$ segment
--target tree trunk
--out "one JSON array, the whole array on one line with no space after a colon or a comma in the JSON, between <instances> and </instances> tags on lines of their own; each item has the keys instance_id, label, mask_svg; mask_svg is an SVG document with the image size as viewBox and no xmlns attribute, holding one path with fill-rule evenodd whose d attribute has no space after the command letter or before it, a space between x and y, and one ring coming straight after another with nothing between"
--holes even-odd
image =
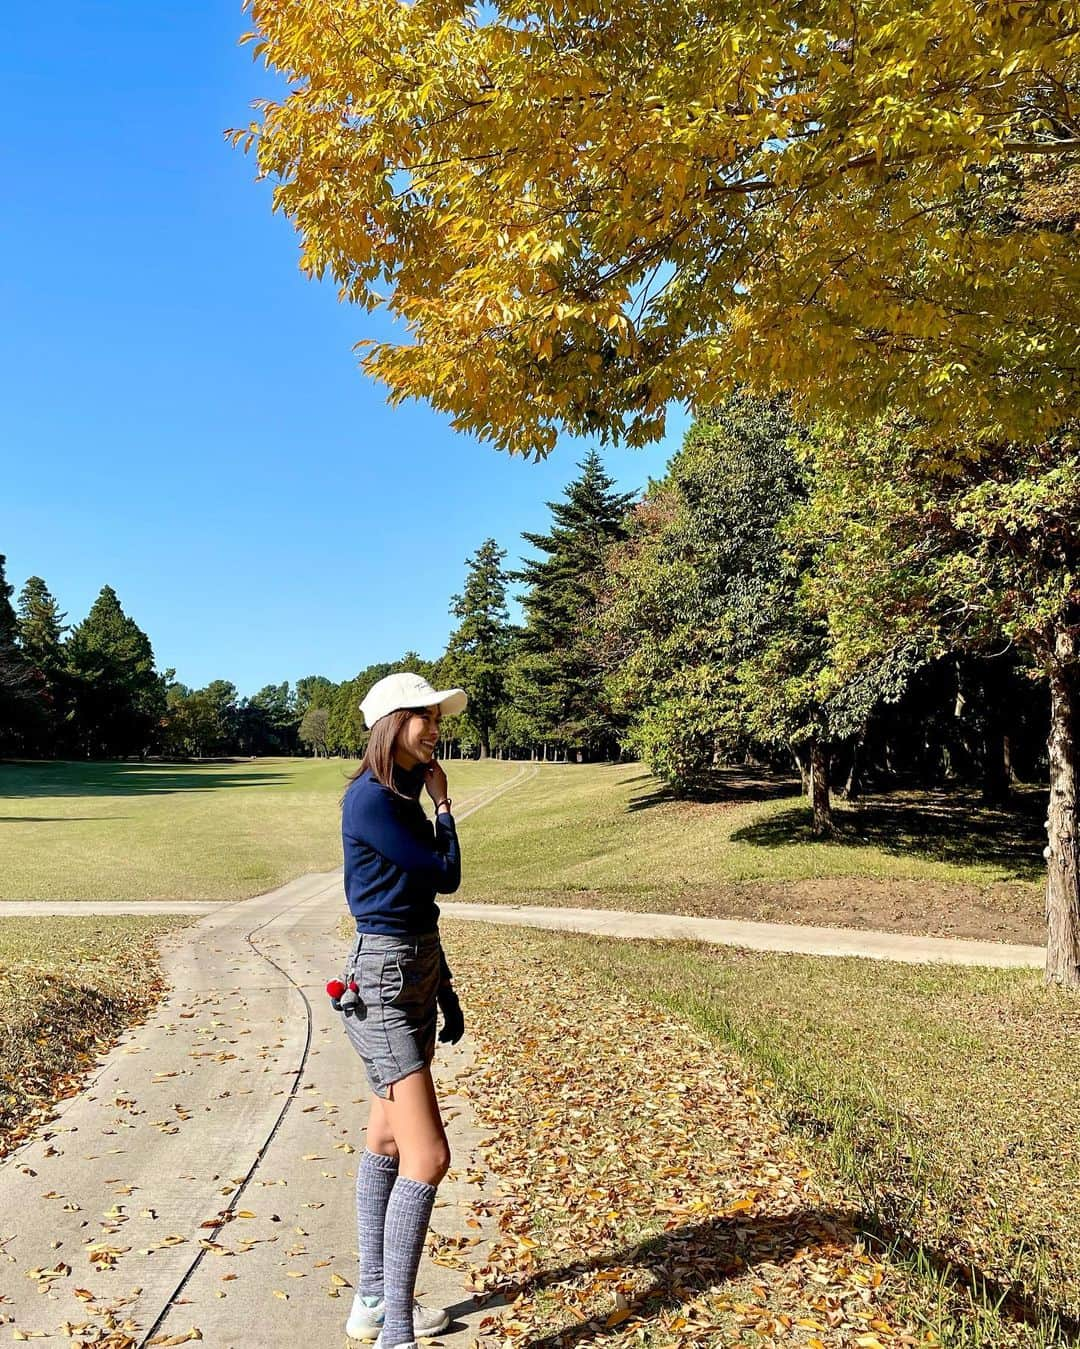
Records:
<instances>
[{"instance_id":1,"label":"tree trunk","mask_svg":"<svg viewBox=\"0 0 1080 1349\"><path fill-rule=\"evenodd\" d=\"M1048 742L1050 765L1050 787L1048 824L1046 911L1047 925L1046 981L1080 988L1080 841L1077 834L1077 806L1076 738L1080 705L1080 672L1077 665L1077 637L1070 631L1058 630L1048 671L1051 700L1051 721Z\"/></svg>"},{"instance_id":2,"label":"tree trunk","mask_svg":"<svg viewBox=\"0 0 1080 1349\"><path fill-rule=\"evenodd\" d=\"M855 738L852 748L848 772L842 792L843 797L849 801L855 801L859 796L861 789L862 755L864 743L864 732L860 732Z\"/></svg>"},{"instance_id":3,"label":"tree trunk","mask_svg":"<svg viewBox=\"0 0 1080 1349\"><path fill-rule=\"evenodd\" d=\"M982 798L989 804L1003 804L1009 801L1011 782L1010 749L1008 739L1010 724L1010 701L1013 691L1010 677L1011 667L1006 656L986 658L982 664L983 723L982 764Z\"/></svg>"},{"instance_id":4,"label":"tree trunk","mask_svg":"<svg viewBox=\"0 0 1080 1349\"><path fill-rule=\"evenodd\" d=\"M486 738L481 738L479 752L479 758L484 761L490 757L490 748Z\"/></svg>"},{"instance_id":5,"label":"tree trunk","mask_svg":"<svg viewBox=\"0 0 1080 1349\"><path fill-rule=\"evenodd\" d=\"M803 795L809 796L811 792L811 772L807 761L798 750L793 750L793 756L799 772L801 780L801 786Z\"/></svg>"},{"instance_id":6,"label":"tree trunk","mask_svg":"<svg viewBox=\"0 0 1080 1349\"><path fill-rule=\"evenodd\" d=\"M811 746L811 788L813 808L813 833L819 837L827 837L833 835L834 829L830 797L829 771L831 754L828 742L816 739Z\"/></svg>"}]
</instances>

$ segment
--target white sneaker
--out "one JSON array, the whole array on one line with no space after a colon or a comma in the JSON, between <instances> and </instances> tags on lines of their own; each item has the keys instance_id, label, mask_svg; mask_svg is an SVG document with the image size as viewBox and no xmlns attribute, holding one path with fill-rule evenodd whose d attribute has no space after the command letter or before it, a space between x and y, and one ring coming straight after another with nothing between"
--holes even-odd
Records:
<instances>
[{"instance_id":1,"label":"white sneaker","mask_svg":"<svg viewBox=\"0 0 1080 1349\"><path fill-rule=\"evenodd\" d=\"M375 1343L377 1349L382 1349L381 1332L385 1314L384 1299L361 1295L358 1291L354 1296L352 1307L346 1326L346 1334L351 1338ZM433 1336L446 1329L451 1321L446 1309L424 1306L418 1302L414 1302L413 1313L414 1336L421 1337ZM415 1339L393 1349L416 1349Z\"/></svg>"}]
</instances>

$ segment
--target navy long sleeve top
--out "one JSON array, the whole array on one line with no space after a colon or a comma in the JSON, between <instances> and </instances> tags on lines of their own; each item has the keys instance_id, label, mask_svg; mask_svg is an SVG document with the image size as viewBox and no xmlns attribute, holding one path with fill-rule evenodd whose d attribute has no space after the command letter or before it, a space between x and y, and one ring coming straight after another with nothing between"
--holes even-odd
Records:
<instances>
[{"instance_id":1,"label":"navy long sleeve top","mask_svg":"<svg viewBox=\"0 0 1080 1349\"><path fill-rule=\"evenodd\" d=\"M434 895L454 893L461 883L460 851L454 822L450 813L440 813L432 826L419 801L424 779L424 765L410 772L394 767L395 783L404 796L398 796L367 771L354 780L345 793L342 816L345 891L348 905L359 931L398 936L412 936L437 929L439 911Z\"/></svg>"}]
</instances>

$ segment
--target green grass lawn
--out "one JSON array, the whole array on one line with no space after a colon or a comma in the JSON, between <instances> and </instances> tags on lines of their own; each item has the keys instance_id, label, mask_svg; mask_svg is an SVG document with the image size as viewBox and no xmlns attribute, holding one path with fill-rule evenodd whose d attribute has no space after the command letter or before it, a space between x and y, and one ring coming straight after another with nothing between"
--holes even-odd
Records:
<instances>
[{"instance_id":1,"label":"green grass lawn","mask_svg":"<svg viewBox=\"0 0 1080 1349\"><path fill-rule=\"evenodd\" d=\"M825 842L812 838L810 808L793 783L770 777L763 786L734 771L718 776L718 799L700 804L670 800L641 764L618 765L543 765L538 775L464 823L461 831L468 875L461 898L527 902L588 903L595 894L610 906L622 899L625 907L670 909L670 898L733 883L863 877L975 884L1038 883L1043 873L1041 822L1045 803L1042 789L1023 789L1013 810L990 810L963 794L911 792L868 798L856 809L837 802L838 838Z\"/></svg>"},{"instance_id":2,"label":"green grass lawn","mask_svg":"<svg viewBox=\"0 0 1080 1349\"><path fill-rule=\"evenodd\" d=\"M7 763L0 766L0 899L235 899L264 892L308 872L329 870L341 865L339 800L356 761L283 758L208 764L64 763ZM447 764L458 808L512 776L518 767L507 762Z\"/></svg>"}]
</instances>

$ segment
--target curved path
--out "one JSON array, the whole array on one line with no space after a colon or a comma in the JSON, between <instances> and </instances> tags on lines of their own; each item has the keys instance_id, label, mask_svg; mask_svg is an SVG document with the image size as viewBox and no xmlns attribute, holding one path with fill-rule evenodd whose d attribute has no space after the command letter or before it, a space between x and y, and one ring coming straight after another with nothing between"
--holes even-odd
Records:
<instances>
[{"instance_id":1,"label":"curved path","mask_svg":"<svg viewBox=\"0 0 1080 1349\"><path fill-rule=\"evenodd\" d=\"M921 936L858 929L707 918L633 911L447 901L441 907L441 917L633 938L708 942L754 950L866 958L913 963L943 963L992 967L1043 968L1046 950L1040 946Z\"/></svg>"},{"instance_id":2,"label":"curved path","mask_svg":"<svg viewBox=\"0 0 1080 1349\"><path fill-rule=\"evenodd\" d=\"M0 1164L0 1318L9 1322L0 1338L43 1331L66 1342L67 1328L112 1328L115 1349L170 1342L192 1330L215 1349L347 1342L343 1329L357 1273L353 1185L367 1117L367 1082L323 987L343 967L346 943L334 932L344 911L340 871L306 876L257 898L214 906L200 921L162 938L162 965L169 991L145 1023L124 1034L77 1096L61 1104L57 1118ZM473 1061L467 1037L458 1047L438 1046L435 1070L454 1160L437 1200L431 1232L462 1251L481 1244L493 1221L473 1212L474 1202L491 1189L476 1149L477 1131L468 1100L454 1091ZM452 1309L452 1333L480 1319L460 1272L424 1258L417 1295ZM462 802L461 819L529 776L527 768L506 783Z\"/></svg>"}]
</instances>

